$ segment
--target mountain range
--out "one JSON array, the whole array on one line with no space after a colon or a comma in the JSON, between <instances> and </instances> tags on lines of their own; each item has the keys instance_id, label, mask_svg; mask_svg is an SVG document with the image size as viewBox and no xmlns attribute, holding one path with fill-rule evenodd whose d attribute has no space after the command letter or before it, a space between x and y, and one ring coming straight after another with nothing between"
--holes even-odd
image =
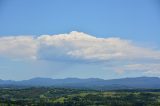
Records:
<instances>
[{"instance_id":1,"label":"mountain range","mask_svg":"<svg viewBox=\"0 0 160 106\"><path fill-rule=\"evenodd\" d=\"M87 89L106 89L104 90L111 89L159 89L160 87L160 78L158 77L141 77L129 78L113 79L107 80L96 78L81 79L77 78L73 78L57 79L46 78L42 78L38 77L40 78L34 78L27 80L16 81L12 80L0 80L0 87L20 86L35 87L40 87L38 86L47 87L55 87L72 88L82 88Z\"/></svg>"}]
</instances>

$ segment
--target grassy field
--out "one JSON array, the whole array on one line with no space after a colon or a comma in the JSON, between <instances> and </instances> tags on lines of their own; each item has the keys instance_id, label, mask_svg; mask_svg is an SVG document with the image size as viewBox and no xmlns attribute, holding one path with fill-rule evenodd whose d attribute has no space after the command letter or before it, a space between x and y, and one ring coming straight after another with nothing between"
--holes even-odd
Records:
<instances>
[{"instance_id":1,"label":"grassy field","mask_svg":"<svg viewBox=\"0 0 160 106\"><path fill-rule=\"evenodd\" d=\"M142 90L144 89L138 90L125 90L109 91L105 91L85 90L75 89L55 88L27 88L23 89L9 88L1 88L0 91L0 106L160 106L160 90Z\"/></svg>"}]
</instances>

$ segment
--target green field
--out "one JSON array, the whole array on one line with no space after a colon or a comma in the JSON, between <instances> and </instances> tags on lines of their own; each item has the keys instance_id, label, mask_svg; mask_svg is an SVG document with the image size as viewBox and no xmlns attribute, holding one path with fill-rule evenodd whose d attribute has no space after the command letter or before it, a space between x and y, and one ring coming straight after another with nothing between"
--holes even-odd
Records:
<instances>
[{"instance_id":1,"label":"green field","mask_svg":"<svg viewBox=\"0 0 160 106\"><path fill-rule=\"evenodd\" d=\"M105 91L87 90L58 88L25 88L21 89L13 88L1 88L0 91L0 106L160 106L160 90L134 90L125 90L109 91Z\"/></svg>"}]
</instances>

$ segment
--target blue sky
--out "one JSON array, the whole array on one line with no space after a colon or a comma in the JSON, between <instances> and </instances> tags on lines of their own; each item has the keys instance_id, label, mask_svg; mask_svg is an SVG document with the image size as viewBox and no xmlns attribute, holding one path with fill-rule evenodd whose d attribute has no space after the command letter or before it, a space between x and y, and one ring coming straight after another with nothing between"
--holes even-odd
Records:
<instances>
[{"instance_id":1,"label":"blue sky","mask_svg":"<svg viewBox=\"0 0 160 106\"><path fill-rule=\"evenodd\" d=\"M88 78L92 77L108 79L125 77L148 76L160 76L160 48L159 44L160 40L160 2L157 0L75 0L9 0L0 0L0 79L12 79L16 80L27 79L34 77L41 77L62 78L71 77Z\"/></svg>"}]
</instances>

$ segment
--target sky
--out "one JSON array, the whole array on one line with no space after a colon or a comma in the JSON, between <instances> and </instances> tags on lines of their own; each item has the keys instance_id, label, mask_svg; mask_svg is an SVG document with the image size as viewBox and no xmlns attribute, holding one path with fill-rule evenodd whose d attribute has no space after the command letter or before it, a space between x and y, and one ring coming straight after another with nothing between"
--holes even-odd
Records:
<instances>
[{"instance_id":1,"label":"sky","mask_svg":"<svg viewBox=\"0 0 160 106\"><path fill-rule=\"evenodd\" d=\"M34 77L61 78L75 77L78 78L95 78L110 79L130 77L151 76L160 77L160 0L0 0L0 79L15 80L20 80L29 79Z\"/></svg>"}]
</instances>

